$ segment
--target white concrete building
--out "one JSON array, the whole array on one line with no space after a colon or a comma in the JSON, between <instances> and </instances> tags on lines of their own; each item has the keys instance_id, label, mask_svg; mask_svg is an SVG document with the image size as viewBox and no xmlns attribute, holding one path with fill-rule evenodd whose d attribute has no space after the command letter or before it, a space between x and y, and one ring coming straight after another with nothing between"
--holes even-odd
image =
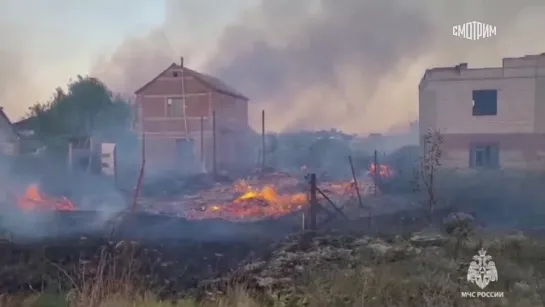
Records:
<instances>
[{"instance_id":1,"label":"white concrete building","mask_svg":"<svg viewBox=\"0 0 545 307\"><path fill-rule=\"evenodd\" d=\"M529 55L518 58L504 58L502 67L492 68L469 68L465 62L454 67L431 68L426 71L419 85L419 128L421 137L429 130L440 130L444 136L443 151L443 165L456 168L496 168L545 169L545 53L540 55Z\"/></svg>"}]
</instances>

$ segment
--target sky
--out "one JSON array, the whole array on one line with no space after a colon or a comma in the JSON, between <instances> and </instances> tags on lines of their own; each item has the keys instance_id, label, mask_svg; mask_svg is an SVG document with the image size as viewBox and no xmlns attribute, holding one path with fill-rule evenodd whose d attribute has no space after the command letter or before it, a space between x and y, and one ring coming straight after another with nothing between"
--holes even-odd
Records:
<instances>
[{"instance_id":1,"label":"sky","mask_svg":"<svg viewBox=\"0 0 545 307\"><path fill-rule=\"evenodd\" d=\"M216 75L251 98L250 111L251 125L259 127L261 108L268 113L267 130L327 129L335 128L354 133L382 132L404 127L417 118L418 84L426 68L455 65L467 61L470 67L499 66L503 57L520 56L545 52L545 42L541 38L540 30L545 28L545 2L541 0L387 0L150 0L82 1L60 0L3 0L0 4L0 103L12 120L20 119L31 105L49 100L56 87L65 85L79 74L98 77L116 92L131 93L181 56L189 67ZM476 20L497 26L497 36L479 41L468 41L452 36L452 25Z\"/></svg>"},{"instance_id":2,"label":"sky","mask_svg":"<svg viewBox=\"0 0 545 307\"><path fill-rule=\"evenodd\" d=\"M125 40L147 34L163 24L167 18L176 19L166 11L166 3L162 1L146 0L87 1L53 0L44 1L38 0L3 0L0 5L0 104L12 119L16 120L25 115L28 107L38 102L48 101L56 87L65 85L79 74L84 75L93 73L98 63L110 56ZM233 5L219 5L217 14L206 24L198 23L199 32L211 39L236 9L238 4L234 0ZM169 35L185 38L187 44L207 44L190 27L182 27ZM188 3L187 8L202 16L203 6L192 5L195 1L180 0ZM201 20L195 17L193 21L187 20L187 24Z\"/></svg>"}]
</instances>

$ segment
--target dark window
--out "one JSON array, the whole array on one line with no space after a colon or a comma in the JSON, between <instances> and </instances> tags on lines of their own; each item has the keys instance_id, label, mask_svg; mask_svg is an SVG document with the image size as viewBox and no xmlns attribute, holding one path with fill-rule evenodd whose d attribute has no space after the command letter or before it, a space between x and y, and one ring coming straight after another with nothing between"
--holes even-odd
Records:
<instances>
[{"instance_id":1,"label":"dark window","mask_svg":"<svg viewBox=\"0 0 545 307\"><path fill-rule=\"evenodd\" d=\"M178 73L179 72L175 71L171 74L173 74L173 77L178 77Z\"/></svg>"},{"instance_id":2,"label":"dark window","mask_svg":"<svg viewBox=\"0 0 545 307\"><path fill-rule=\"evenodd\" d=\"M473 103L472 116L486 116L497 115L497 90L474 90L472 95Z\"/></svg>"},{"instance_id":3,"label":"dark window","mask_svg":"<svg viewBox=\"0 0 545 307\"><path fill-rule=\"evenodd\" d=\"M499 168L499 144L480 144L478 145L470 145L470 159L469 164L471 168Z\"/></svg>"}]
</instances>

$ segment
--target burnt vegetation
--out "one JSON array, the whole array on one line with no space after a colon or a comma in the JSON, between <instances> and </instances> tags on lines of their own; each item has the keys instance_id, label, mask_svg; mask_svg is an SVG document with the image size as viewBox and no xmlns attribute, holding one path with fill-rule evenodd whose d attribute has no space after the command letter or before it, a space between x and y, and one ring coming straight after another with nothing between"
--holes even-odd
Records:
<instances>
[{"instance_id":1,"label":"burnt vegetation","mask_svg":"<svg viewBox=\"0 0 545 307\"><path fill-rule=\"evenodd\" d=\"M130 211L139 165L137 138L129 129L132 118L129 102L110 92L99 80L81 77L69 84L67 91L58 89L50 102L32 107L23 128L36 133L23 139L29 151L14 160L6 160L5 179L12 185L26 187L31 181L39 191L21 198L16 187L4 198L5 213L0 218L3 236L0 247L0 306L249 306L544 306L545 242L541 240L545 198L542 173L499 171L452 171L442 167L442 137L440 131L428 131L421 146L406 146L387 154L376 154L374 147L356 146L357 137L337 131L303 132L268 134L263 149L261 136L255 136L256 166L259 162L259 150L266 150L266 170L222 174L220 178L202 174L147 174L134 212ZM66 144L80 135L93 135L118 144L124 158L119 181L115 184L90 171L89 161L83 161L83 168L68 173L65 168ZM462 298L459 292L480 290L466 280L469 261L482 247L493 257L500 276L485 291L504 291L505 298L483 299ZM309 184L305 178L308 173L317 174L318 230L311 232L301 229L303 217L309 219ZM67 210L50 210L46 212L27 212L22 204L59 203L59 198L74 205Z\"/></svg>"}]
</instances>

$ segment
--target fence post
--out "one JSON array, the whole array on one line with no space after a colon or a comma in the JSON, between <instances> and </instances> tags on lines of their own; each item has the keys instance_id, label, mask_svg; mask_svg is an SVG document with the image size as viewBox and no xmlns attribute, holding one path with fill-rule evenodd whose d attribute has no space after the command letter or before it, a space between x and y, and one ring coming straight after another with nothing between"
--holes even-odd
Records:
<instances>
[{"instance_id":1,"label":"fence post","mask_svg":"<svg viewBox=\"0 0 545 307\"><path fill-rule=\"evenodd\" d=\"M119 183L118 170L119 170L118 166L117 162L118 163L117 153L118 153L117 149L117 145L118 144L114 145L114 149L112 155L113 155L114 181L114 187L117 189L121 188L120 187Z\"/></svg>"},{"instance_id":2,"label":"fence post","mask_svg":"<svg viewBox=\"0 0 545 307\"><path fill-rule=\"evenodd\" d=\"M312 173L311 175L310 173L310 196L309 217L309 228L312 232L316 231L317 221L317 191L316 174Z\"/></svg>"},{"instance_id":3,"label":"fence post","mask_svg":"<svg viewBox=\"0 0 545 307\"><path fill-rule=\"evenodd\" d=\"M216 180L217 178L217 146L216 141L217 143L216 134L216 114L215 109L212 113L212 128L213 148L213 175Z\"/></svg>"},{"instance_id":4,"label":"fence post","mask_svg":"<svg viewBox=\"0 0 545 307\"><path fill-rule=\"evenodd\" d=\"M201 116L200 121L200 158L201 168L204 169L205 162L204 159L204 118L205 117Z\"/></svg>"},{"instance_id":5,"label":"fence post","mask_svg":"<svg viewBox=\"0 0 545 307\"><path fill-rule=\"evenodd\" d=\"M69 142L68 145L68 152L67 167L69 172L72 172L73 170L74 159L73 155L74 155L73 149L73 145L72 142Z\"/></svg>"},{"instance_id":6,"label":"fence post","mask_svg":"<svg viewBox=\"0 0 545 307\"><path fill-rule=\"evenodd\" d=\"M374 152L374 171L373 175L374 189L374 195L377 196L377 180L379 180L380 176L380 167L378 164L378 154L376 149Z\"/></svg>"},{"instance_id":7,"label":"fence post","mask_svg":"<svg viewBox=\"0 0 545 307\"><path fill-rule=\"evenodd\" d=\"M266 157L265 138L265 110L262 110L262 160L261 171L264 172L265 172Z\"/></svg>"}]
</instances>

